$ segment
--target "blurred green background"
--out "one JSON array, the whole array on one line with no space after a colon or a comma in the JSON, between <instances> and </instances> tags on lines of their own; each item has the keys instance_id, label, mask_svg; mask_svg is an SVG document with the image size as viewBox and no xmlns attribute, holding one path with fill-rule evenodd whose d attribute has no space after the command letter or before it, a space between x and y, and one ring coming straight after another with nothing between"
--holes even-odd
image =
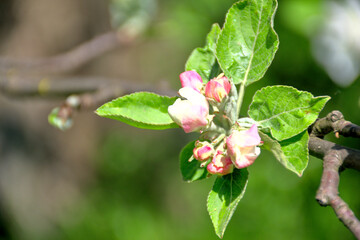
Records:
<instances>
[{"instance_id":1,"label":"blurred green background","mask_svg":"<svg viewBox=\"0 0 360 240\"><path fill-rule=\"evenodd\" d=\"M75 117L75 126L68 132L59 132L46 124L46 115L59 101L40 98L27 98L15 99L0 95L0 239L29 240L53 239L58 240L104 239L109 240L168 240L217 239L206 209L207 195L215 179L213 178L189 184L182 181L179 169L178 154L184 145L195 138L196 134L187 135L180 129L160 131L141 130L107 119L100 119L91 112L81 113ZM214 21L223 24L226 11L236 1L224 0L119 0L117 4L111 5L111 11L118 11L116 21L122 22L132 16L138 16L146 28L141 40L131 46L107 54L72 73L79 75L100 75L123 78L144 83L155 83L166 80L176 90L180 86L178 76L183 70L186 60L193 49L204 44L206 34ZM321 208L314 199L321 175L321 160L311 157L308 167L301 178L286 170L268 152L264 152L249 169L250 175L247 190L225 233L224 239L354 239L350 233L336 217L331 208ZM274 26L280 38L280 47L264 79L250 86L246 91L244 104L248 106L255 91L263 86L281 84L312 92L315 96L328 95L332 98L322 113L321 117L333 110L339 109L347 119L355 123L360 124L360 83L358 75L345 83L341 83L342 78L329 75L323 62L314 57L328 26L334 6L347 6L351 10L360 5L357 1L295 0L280 0ZM2 0L0 4L0 50L3 55L21 57L38 57L56 54L69 49L86 40L110 29L108 2L95 0L39 0L35 1L17 0ZM359 218L360 215L360 177L357 171L349 170L341 174L340 194ZM359 39L343 48L340 42L336 46L351 52L355 66L360 58ZM331 136L327 139L358 149L360 145L358 140L342 138L338 140ZM349 28L350 34L357 36L360 28ZM350 12L356 21L360 19L358 11ZM346 28L349 24L339 22L340 29Z\"/></svg>"}]
</instances>

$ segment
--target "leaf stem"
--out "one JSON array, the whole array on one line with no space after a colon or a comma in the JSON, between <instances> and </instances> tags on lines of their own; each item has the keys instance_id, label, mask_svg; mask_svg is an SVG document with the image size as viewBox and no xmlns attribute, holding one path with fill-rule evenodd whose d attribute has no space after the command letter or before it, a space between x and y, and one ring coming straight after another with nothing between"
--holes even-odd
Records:
<instances>
[{"instance_id":1,"label":"leaf stem","mask_svg":"<svg viewBox=\"0 0 360 240\"><path fill-rule=\"evenodd\" d=\"M245 86L244 82L241 82L239 88L239 93L238 97L237 106L236 118L239 117L242 104L244 96L244 92Z\"/></svg>"}]
</instances>

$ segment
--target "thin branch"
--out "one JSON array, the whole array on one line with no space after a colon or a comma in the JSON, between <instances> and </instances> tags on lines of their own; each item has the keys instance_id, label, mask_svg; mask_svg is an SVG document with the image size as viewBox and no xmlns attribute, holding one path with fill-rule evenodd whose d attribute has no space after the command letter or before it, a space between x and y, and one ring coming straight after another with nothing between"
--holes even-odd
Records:
<instances>
[{"instance_id":1,"label":"thin branch","mask_svg":"<svg viewBox=\"0 0 360 240\"><path fill-rule=\"evenodd\" d=\"M21 97L30 96L56 97L60 96L64 97L73 94L93 94L94 98L98 99L101 94L101 99L107 99L138 91L148 91L171 96L175 96L176 92L172 90L164 83L160 83L162 86L134 82L134 81L119 79L90 76L73 77L73 76L65 77L51 77L23 76L18 75L6 77L8 76L0 76L0 92L7 95ZM107 93L108 97L105 96Z\"/></svg>"},{"instance_id":2,"label":"thin branch","mask_svg":"<svg viewBox=\"0 0 360 240\"><path fill-rule=\"evenodd\" d=\"M34 76L0 76L0 91L5 95L18 97L33 96L50 97L67 96L66 100L58 107L54 108L49 117L50 123L61 130L66 130L72 126L74 113L80 110L94 110L101 105L113 99L129 93L144 91L157 93L162 95L175 96L176 92L171 89L166 82L161 82L160 85L137 83L133 81L128 81L99 77L63 77L41 78Z\"/></svg>"},{"instance_id":3,"label":"thin branch","mask_svg":"<svg viewBox=\"0 0 360 240\"><path fill-rule=\"evenodd\" d=\"M60 107L54 108L49 119L54 119L49 122L56 127L62 130L67 130L72 126L74 113L80 110L88 110L86 109L94 110L101 105L109 101L126 94L135 92L144 91L156 92L162 94L175 96L175 92L171 90L163 88L160 91L155 89L154 87L144 87L144 85L137 84L125 82L120 83L122 84L115 84L102 87L91 93L85 93L78 95L72 95L68 96L64 103Z\"/></svg>"},{"instance_id":4,"label":"thin branch","mask_svg":"<svg viewBox=\"0 0 360 240\"><path fill-rule=\"evenodd\" d=\"M12 75L8 76L0 75L0 90L4 95L20 97L35 96L57 97L62 96L62 97L66 96L70 94L79 94L89 92L93 92L103 86L109 85L113 81L105 78L97 77L45 77L26 75Z\"/></svg>"},{"instance_id":5,"label":"thin branch","mask_svg":"<svg viewBox=\"0 0 360 240\"><path fill-rule=\"evenodd\" d=\"M14 70L18 72L35 72L44 74L45 73L54 73L67 72L77 68L97 57L121 45L130 43L133 39L124 31L120 32L110 31L94 38L74 48L67 52L51 57L35 59L16 59L5 57L0 57L0 71L5 72Z\"/></svg>"},{"instance_id":6,"label":"thin branch","mask_svg":"<svg viewBox=\"0 0 360 240\"><path fill-rule=\"evenodd\" d=\"M92 93L87 93L78 95L79 100L79 106L78 106L81 110L88 109L93 109L98 107L106 102L124 95L136 92L143 91L158 93L158 94L170 96L175 96L177 92L167 89L162 89L151 87L147 87L142 84L137 84L126 82L122 82L122 84L112 85L106 86L108 87L101 88L96 91Z\"/></svg>"}]
</instances>

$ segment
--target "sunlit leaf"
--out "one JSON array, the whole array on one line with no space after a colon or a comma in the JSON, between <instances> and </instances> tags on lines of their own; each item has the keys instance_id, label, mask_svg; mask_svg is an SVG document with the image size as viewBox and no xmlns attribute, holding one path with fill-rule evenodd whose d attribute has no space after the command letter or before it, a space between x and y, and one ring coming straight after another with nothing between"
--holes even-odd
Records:
<instances>
[{"instance_id":1,"label":"sunlit leaf","mask_svg":"<svg viewBox=\"0 0 360 240\"><path fill-rule=\"evenodd\" d=\"M141 128L158 130L178 127L178 125L173 122L168 113L168 106L172 105L175 101L177 97L171 97L161 96L154 93L144 92L139 92L121 97L114 100L103 105L96 110L96 113L100 116L117 120L128 124L135 127Z\"/></svg>"},{"instance_id":2,"label":"sunlit leaf","mask_svg":"<svg viewBox=\"0 0 360 240\"><path fill-rule=\"evenodd\" d=\"M265 73L273 59L279 43L278 37L273 28L273 20L277 5L276 0L243 0L233 5L227 14L225 24L217 42L216 55L220 65L226 76L232 78L235 84L242 83L248 85L260 79Z\"/></svg>"},{"instance_id":3,"label":"sunlit leaf","mask_svg":"<svg viewBox=\"0 0 360 240\"><path fill-rule=\"evenodd\" d=\"M286 86L270 86L261 89L255 93L253 100L249 108L248 114L252 119L256 120L259 125L265 128L269 128L272 136L276 139L280 141L290 138L306 130L317 118L319 113L323 108L330 97L326 96L314 97L310 92L300 91L292 87Z\"/></svg>"},{"instance_id":4,"label":"sunlit leaf","mask_svg":"<svg viewBox=\"0 0 360 240\"><path fill-rule=\"evenodd\" d=\"M218 24L213 24L212 28L208 35L206 39L207 39L205 47L201 48L196 48L191 54L189 58L186 63L185 67L185 71L194 70L199 73L205 83L212 78L216 76L221 72L217 64L214 51L216 46L216 42L221 30Z\"/></svg>"}]
</instances>

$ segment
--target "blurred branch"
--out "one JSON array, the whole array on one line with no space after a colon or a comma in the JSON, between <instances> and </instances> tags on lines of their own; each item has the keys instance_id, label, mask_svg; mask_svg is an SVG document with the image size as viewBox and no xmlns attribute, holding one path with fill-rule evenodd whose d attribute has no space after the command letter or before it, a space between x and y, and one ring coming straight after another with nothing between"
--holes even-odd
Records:
<instances>
[{"instance_id":1,"label":"blurred branch","mask_svg":"<svg viewBox=\"0 0 360 240\"><path fill-rule=\"evenodd\" d=\"M68 97L60 106L53 109L49 116L49 123L62 130L68 130L72 125L74 112L81 110L94 110L101 105L113 99L123 95L141 91L145 91L157 93L162 95L175 96L176 92L170 89L166 81L156 85L152 84L137 83L133 81L129 81L100 77L89 76L87 77L54 77L42 78L34 76L26 76L20 75L0 76L0 92L6 95L16 97L35 96L39 96L48 98L53 97Z\"/></svg>"},{"instance_id":2,"label":"blurred branch","mask_svg":"<svg viewBox=\"0 0 360 240\"><path fill-rule=\"evenodd\" d=\"M105 102L126 94L141 91L146 91L158 93L165 95L177 95L167 85L159 86L148 85L141 83L137 83L116 79L88 76L89 77L46 76L50 74L67 72L75 69L95 58L117 47L132 43L145 29L144 21L131 21L129 20L115 31L110 31L94 38L76 47L69 51L52 57L36 59L16 59L0 57L0 92L7 95L16 97L31 96L54 97L68 97L61 106L53 109L49 116L49 122L55 126L63 130L71 127L73 113L81 109L94 109Z\"/></svg>"},{"instance_id":3,"label":"blurred branch","mask_svg":"<svg viewBox=\"0 0 360 240\"><path fill-rule=\"evenodd\" d=\"M56 73L67 72L77 68L97 57L119 46L131 43L134 39L135 36L128 34L126 30L121 31L110 31L94 38L64 53L52 57L33 59L17 59L6 57L0 57L0 71L5 72L11 71L24 72L49 73Z\"/></svg>"},{"instance_id":4,"label":"blurred branch","mask_svg":"<svg viewBox=\"0 0 360 240\"><path fill-rule=\"evenodd\" d=\"M105 86L110 84L109 80L99 77L91 77L87 78L81 77L45 77L25 75L10 75L0 75L0 91L4 94L11 96L19 97L30 96L43 96L50 97L63 96L61 97L67 96L71 94L78 94L88 92L93 92L102 86Z\"/></svg>"},{"instance_id":5,"label":"blurred branch","mask_svg":"<svg viewBox=\"0 0 360 240\"><path fill-rule=\"evenodd\" d=\"M333 111L324 118L317 120L309 130L310 132L310 137L309 146L310 154L323 159L323 172L320 185L316 195L317 200L321 206L331 206L339 219L353 234L358 239L360 239L360 222L346 203L339 195L338 186L339 188L340 172L346 168L352 168L360 171L360 151L342 146L322 139L325 135L334 131L337 138L340 134L344 136L359 137L360 127L345 120L342 113L338 111Z\"/></svg>"},{"instance_id":6,"label":"blurred branch","mask_svg":"<svg viewBox=\"0 0 360 240\"><path fill-rule=\"evenodd\" d=\"M101 95L103 99L113 98L116 91L117 97L121 95L139 91L148 91L166 95L175 96L176 92L170 89L166 82L161 82L160 85L153 85L126 80L92 76L87 76L75 77L71 76L55 77L48 77L26 76L22 75L4 76L0 76L0 92L7 95L19 97L28 96L58 97L62 97L74 94L86 94L94 96L94 99Z\"/></svg>"}]
</instances>

